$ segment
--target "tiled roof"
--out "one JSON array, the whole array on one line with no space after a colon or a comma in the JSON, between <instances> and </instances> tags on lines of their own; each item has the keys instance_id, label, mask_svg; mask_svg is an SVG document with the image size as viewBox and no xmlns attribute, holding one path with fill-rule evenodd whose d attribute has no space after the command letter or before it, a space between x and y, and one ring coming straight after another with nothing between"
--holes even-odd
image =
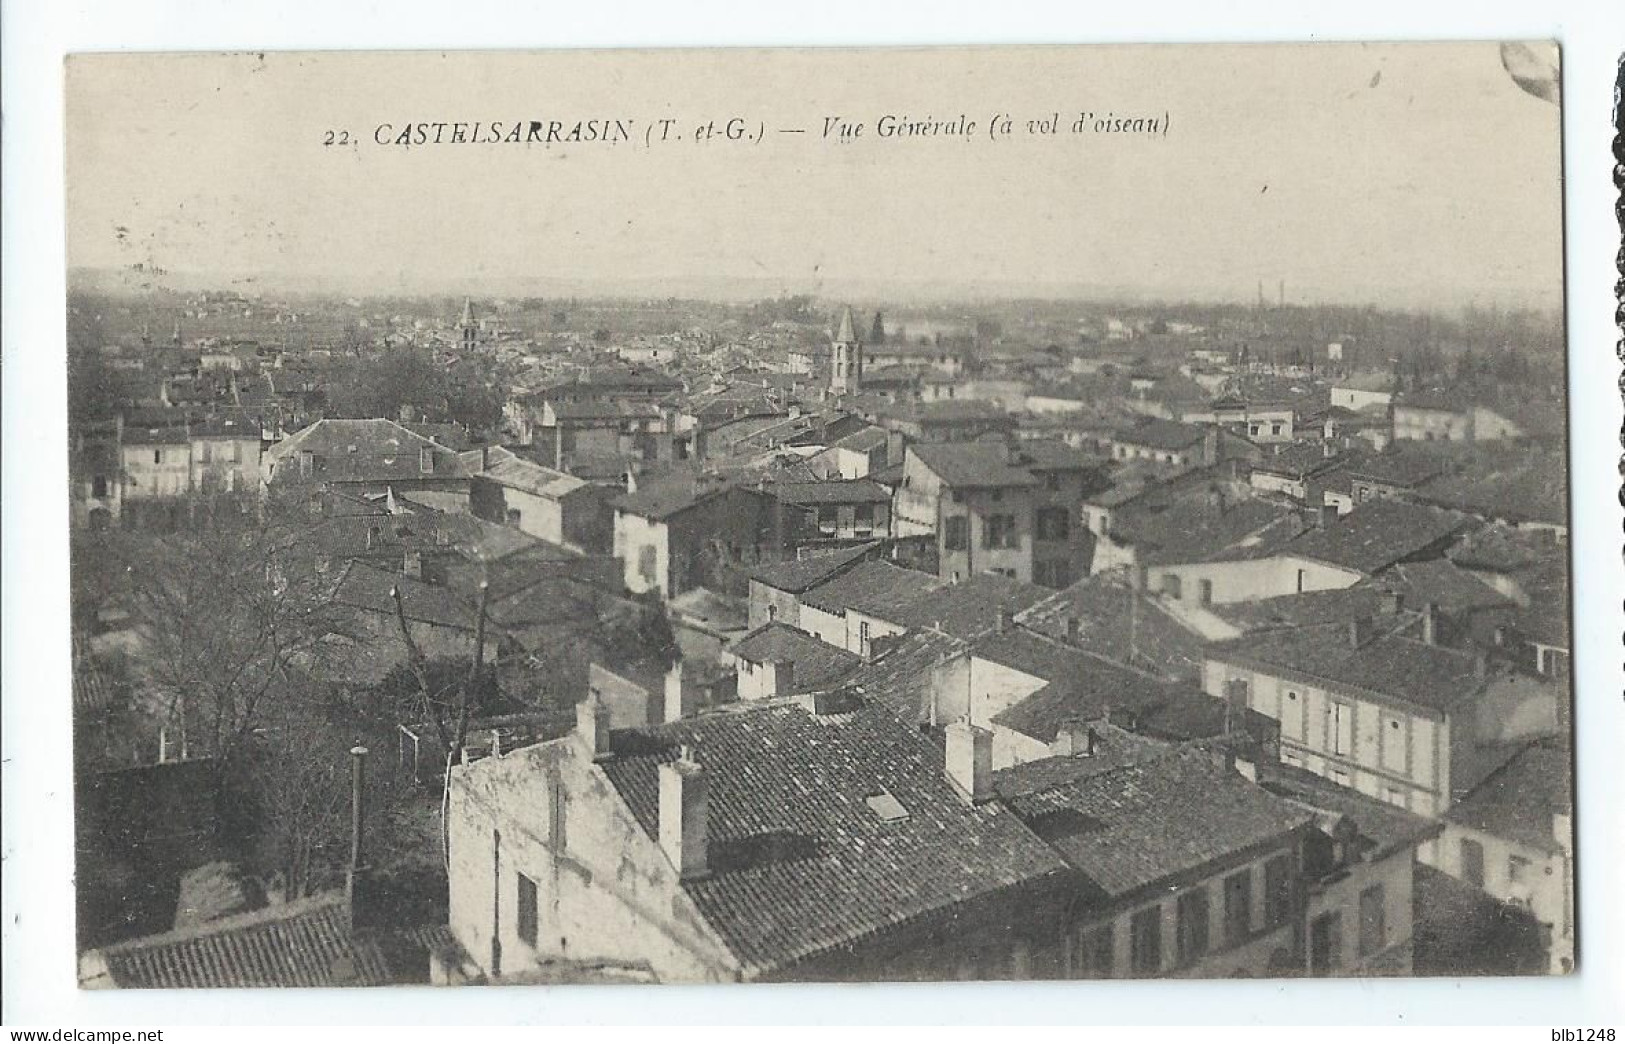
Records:
<instances>
[{"instance_id":1,"label":"tiled roof","mask_svg":"<svg viewBox=\"0 0 1625 1044\"><path fill-rule=\"evenodd\" d=\"M527 460L516 457L496 462L481 473L481 477L487 478L506 487L552 499L556 499L586 487L588 483L583 480Z\"/></svg>"},{"instance_id":2,"label":"tiled roof","mask_svg":"<svg viewBox=\"0 0 1625 1044\"><path fill-rule=\"evenodd\" d=\"M1381 585L1363 583L1347 588L1297 593L1250 601L1215 604L1207 607L1209 611L1244 631L1340 623L1381 614L1392 597ZM1422 602L1408 603L1419 608Z\"/></svg>"},{"instance_id":3,"label":"tiled roof","mask_svg":"<svg viewBox=\"0 0 1625 1044\"><path fill-rule=\"evenodd\" d=\"M826 643L801 630L779 622L772 622L741 638L727 649L735 656L757 664L776 663L790 661L794 666L794 692L805 692L833 685L852 673L862 661L844 649Z\"/></svg>"},{"instance_id":4,"label":"tiled roof","mask_svg":"<svg viewBox=\"0 0 1625 1044\"><path fill-rule=\"evenodd\" d=\"M402 610L408 620L473 631L475 627L477 610L449 589L359 562L351 562L347 566L332 596L334 604L394 616L398 611L391 590L399 590Z\"/></svg>"},{"instance_id":5,"label":"tiled roof","mask_svg":"<svg viewBox=\"0 0 1625 1044\"><path fill-rule=\"evenodd\" d=\"M1002 443L921 443L909 447L908 451L951 488L996 488L1033 485L1037 481L1027 468L1014 463L1011 451Z\"/></svg>"},{"instance_id":6,"label":"tiled roof","mask_svg":"<svg viewBox=\"0 0 1625 1044\"><path fill-rule=\"evenodd\" d=\"M796 505L890 503L891 495L886 489L868 479L807 482L777 482L772 484L768 491L780 500Z\"/></svg>"},{"instance_id":7,"label":"tiled roof","mask_svg":"<svg viewBox=\"0 0 1625 1044\"><path fill-rule=\"evenodd\" d=\"M1013 457L1018 464L1039 472L1058 471L1105 470L1110 462L1105 459L1068 445L1058 440L1043 439L1039 440L1024 440L1014 448Z\"/></svg>"},{"instance_id":8,"label":"tiled roof","mask_svg":"<svg viewBox=\"0 0 1625 1044\"><path fill-rule=\"evenodd\" d=\"M1340 457L1328 456L1319 441L1291 443L1271 454L1266 454L1251 465L1253 470L1296 478L1300 478L1330 469L1340 463Z\"/></svg>"},{"instance_id":9,"label":"tiled roof","mask_svg":"<svg viewBox=\"0 0 1625 1044\"><path fill-rule=\"evenodd\" d=\"M1446 813L1447 820L1502 838L1548 851L1558 850L1553 831L1553 815L1572 813L1571 758L1568 743L1559 737L1532 743L1478 785Z\"/></svg>"},{"instance_id":10,"label":"tiled roof","mask_svg":"<svg viewBox=\"0 0 1625 1044\"><path fill-rule=\"evenodd\" d=\"M1484 461L1462 472L1438 476L1419 485L1414 494L1419 501L1488 517L1516 522L1534 522L1566 526L1568 522L1568 479L1563 454L1559 451L1532 458Z\"/></svg>"},{"instance_id":11,"label":"tiled roof","mask_svg":"<svg viewBox=\"0 0 1625 1044\"><path fill-rule=\"evenodd\" d=\"M1446 468L1443 460L1432 452L1421 448L1400 446L1381 453L1362 453L1352 455L1341 462L1341 467L1355 477L1398 487L1414 487L1440 474Z\"/></svg>"},{"instance_id":12,"label":"tiled roof","mask_svg":"<svg viewBox=\"0 0 1625 1044\"><path fill-rule=\"evenodd\" d=\"M1410 706L1440 711L1447 710L1484 690L1489 677L1477 674L1474 653L1432 645L1390 630L1355 648L1345 623L1288 629L1263 631L1210 646L1210 659L1258 666L1266 671L1277 668L1315 679L1394 699Z\"/></svg>"},{"instance_id":13,"label":"tiled roof","mask_svg":"<svg viewBox=\"0 0 1625 1044\"><path fill-rule=\"evenodd\" d=\"M1075 673L1049 679L1050 683L991 718L993 723L1045 743L1052 742L1067 722L1099 720L1111 714L1131 719L1143 731L1163 731L1149 728L1157 717L1167 716L1173 738L1204 738L1222 732L1223 706L1219 701L1192 688L1157 679L1112 662L1090 657L1078 664Z\"/></svg>"},{"instance_id":14,"label":"tiled roof","mask_svg":"<svg viewBox=\"0 0 1625 1044\"><path fill-rule=\"evenodd\" d=\"M840 613L850 609L888 620L926 594L944 586L945 582L930 574L880 561L866 561L832 579L805 592L802 597L802 603L831 613Z\"/></svg>"},{"instance_id":15,"label":"tiled roof","mask_svg":"<svg viewBox=\"0 0 1625 1044\"><path fill-rule=\"evenodd\" d=\"M968 647L965 643L946 634L924 630L906 632L887 648L884 644L872 661L865 662L847 683L861 687L869 697L890 707L894 713L908 721L925 722L930 721L932 702L932 671L940 664L965 653Z\"/></svg>"},{"instance_id":16,"label":"tiled roof","mask_svg":"<svg viewBox=\"0 0 1625 1044\"><path fill-rule=\"evenodd\" d=\"M1261 499L1247 499L1232 503L1214 504L1190 498L1167 505L1139 505L1117 512L1112 521L1112 537L1134 546L1145 564L1202 562L1211 560L1260 557L1288 544L1303 531L1300 516L1289 507Z\"/></svg>"},{"instance_id":17,"label":"tiled roof","mask_svg":"<svg viewBox=\"0 0 1625 1044\"><path fill-rule=\"evenodd\" d=\"M871 541L843 549L812 555L794 560L758 566L749 572L750 577L777 589L798 594L830 579L871 554L880 546L879 542Z\"/></svg>"},{"instance_id":18,"label":"tiled roof","mask_svg":"<svg viewBox=\"0 0 1625 1044\"><path fill-rule=\"evenodd\" d=\"M1472 519L1458 514L1384 498L1363 503L1325 528L1312 529L1280 549L1284 553L1326 563L1367 574L1375 573L1405 559L1428 550L1477 525Z\"/></svg>"},{"instance_id":19,"label":"tiled roof","mask_svg":"<svg viewBox=\"0 0 1625 1044\"><path fill-rule=\"evenodd\" d=\"M1115 442L1165 451L1180 451L1202 442L1206 435L1206 430L1201 426L1154 418L1127 428L1121 428L1113 432L1111 437Z\"/></svg>"},{"instance_id":20,"label":"tiled roof","mask_svg":"<svg viewBox=\"0 0 1625 1044\"><path fill-rule=\"evenodd\" d=\"M963 581L934 589L897 608L887 619L902 626L937 629L958 638L969 640L993 630L998 624L1001 611L1015 614L1027 609L1051 595L1051 590L996 574L982 572Z\"/></svg>"},{"instance_id":21,"label":"tiled roof","mask_svg":"<svg viewBox=\"0 0 1625 1044\"><path fill-rule=\"evenodd\" d=\"M1430 603L1452 612L1456 612L1510 605L1511 601L1477 576L1446 558L1397 564L1382 579L1384 586L1400 592L1406 605L1417 608Z\"/></svg>"},{"instance_id":22,"label":"tiled roof","mask_svg":"<svg viewBox=\"0 0 1625 1044\"><path fill-rule=\"evenodd\" d=\"M1272 795L1200 752L1180 752L1017 797L1008 802L1016 813L1107 895L1118 898L1196 870L1237 852L1287 836L1312 822L1311 814Z\"/></svg>"},{"instance_id":23,"label":"tiled roof","mask_svg":"<svg viewBox=\"0 0 1625 1044\"><path fill-rule=\"evenodd\" d=\"M616 498L613 503L616 508L629 514L657 520L667 518L698 503L703 499L720 494L724 489L700 484L693 475L679 472L648 481L640 481L637 491Z\"/></svg>"},{"instance_id":24,"label":"tiled roof","mask_svg":"<svg viewBox=\"0 0 1625 1044\"><path fill-rule=\"evenodd\" d=\"M329 894L204 923L187 929L124 942L93 951L105 965L114 985L125 988L200 988L370 986L428 981L428 949L450 933L445 926L396 931L351 929L343 896Z\"/></svg>"},{"instance_id":25,"label":"tiled roof","mask_svg":"<svg viewBox=\"0 0 1625 1044\"><path fill-rule=\"evenodd\" d=\"M312 478L318 481L382 481L466 477L467 473L457 453L389 420L322 419L269 448L264 455L267 461L283 465L277 469L278 476L299 477L299 453L310 452L322 459ZM429 448L434 470L426 473L421 468L421 451Z\"/></svg>"},{"instance_id":26,"label":"tiled roof","mask_svg":"<svg viewBox=\"0 0 1625 1044\"><path fill-rule=\"evenodd\" d=\"M1010 800L1174 753L1175 747L1167 741L1144 736L1104 723L1096 723L1093 727L1095 738L1094 752L1087 755L1056 755L1018 764L996 771L994 775L994 789L1001 798Z\"/></svg>"},{"instance_id":27,"label":"tiled roof","mask_svg":"<svg viewBox=\"0 0 1625 1044\"><path fill-rule=\"evenodd\" d=\"M1205 641L1167 614L1158 598L1134 591L1127 583L1106 573L1083 579L1072 586L1053 594L1016 617L1021 624L1058 640L1069 637L1068 620L1076 621L1075 643L1083 650L1169 678L1194 679L1201 673ZM1212 611L1229 607L1215 605Z\"/></svg>"},{"instance_id":28,"label":"tiled roof","mask_svg":"<svg viewBox=\"0 0 1625 1044\"><path fill-rule=\"evenodd\" d=\"M1004 888L1064 873L1062 860L998 803L971 807L944 778L942 752L928 737L872 701L847 715L816 717L793 701L775 700L737 711L719 712L652 729L618 732L614 737L616 756L602 768L650 837L658 836L658 766L676 759L679 744L696 744L709 775L709 876L682 884L704 918L752 977ZM888 821L875 814L865 799L882 791L892 796L908 814Z\"/></svg>"}]
</instances>

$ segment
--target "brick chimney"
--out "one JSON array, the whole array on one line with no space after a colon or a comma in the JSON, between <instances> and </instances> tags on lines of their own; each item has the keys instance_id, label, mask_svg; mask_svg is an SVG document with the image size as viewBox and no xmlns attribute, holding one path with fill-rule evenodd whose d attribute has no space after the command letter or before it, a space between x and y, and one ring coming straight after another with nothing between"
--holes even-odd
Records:
<instances>
[{"instance_id":1,"label":"brick chimney","mask_svg":"<svg viewBox=\"0 0 1625 1044\"><path fill-rule=\"evenodd\" d=\"M708 876L708 776L691 746L683 745L678 760L659 766L659 839L661 847L684 881Z\"/></svg>"},{"instance_id":2,"label":"brick chimney","mask_svg":"<svg viewBox=\"0 0 1625 1044\"><path fill-rule=\"evenodd\" d=\"M984 802L993 796L992 783L992 734L962 719L946 726L945 773L962 797L973 804Z\"/></svg>"},{"instance_id":3,"label":"brick chimney","mask_svg":"<svg viewBox=\"0 0 1625 1044\"><path fill-rule=\"evenodd\" d=\"M586 745L593 761L600 762L608 760L612 757L611 744L611 712L595 692L589 692L587 699L576 705L576 733Z\"/></svg>"}]
</instances>

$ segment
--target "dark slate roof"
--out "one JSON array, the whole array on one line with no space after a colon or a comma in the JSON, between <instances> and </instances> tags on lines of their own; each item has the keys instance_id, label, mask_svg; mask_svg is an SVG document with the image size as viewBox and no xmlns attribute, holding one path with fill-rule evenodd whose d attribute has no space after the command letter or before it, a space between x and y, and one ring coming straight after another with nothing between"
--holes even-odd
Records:
<instances>
[{"instance_id":1,"label":"dark slate roof","mask_svg":"<svg viewBox=\"0 0 1625 1044\"><path fill-rule=\"evenodd\" d=\"M1476 674L1474 653L1429 644L1394 630L1383 633L1355 649L1345 623L1287 629L1267 630L1210 646L1210 659L1256 666L1266 671L1280 670L1396 700L1408 706L1444 712L1483 691L1490 678Z\"/></svg>"},{"instance_id":2,"label":"dark slate roof","mask_svg":"<svg viewBox=\"0 0 1625 1044\"><path fill-rule=\"evenodd\" d=\"M1201 426L1156 418L1152 418L1130 427L1118 429L1112 433L1112 439L1117 442L1164 451L1181 451L1199 443L1205 438L1206 430Z\"/></svg>"},{"instance_id":3,"label":"dark slate roof","mask_svg":"<svg viewBox=\"0 0 1625 1044\"><path fill-rule=\"evenodd\" d=\"M853 672L863 662L859 657L843 649L824 642L802 630L780 622L772 622L737 640L727 651L737 657L760 664L790 661L794 666L794 691L803 692L834 685Z\"/></svg>"},{"instance_id":4,"label":"dark slate roof","mask_svg":"<svg viewBox=\"0 0 1625 1044\"><path fill-rule=\"evenodd\" d=\"M1559 849L1553 833L1553 815L1572 813L1571 758L1568 742L1559 737L1532 743L1480 783L1447 812L1444 818L1467 827L1552 853Z\"/></svg>"},{"instance_id":5,"label":"dark slate roof","mask_svg":"<svg viewBox=\"0 0 1625 1044\"><path fill-rule=\"evenodd\" d=\"M1012 452L1002 442L974 442L970 443L922 443L911 446L908 451L951 488L998 488L1034 485L1037 481L1028 469L1013 462Z\"/></svg>"},{"instance_id":6,"label":"dark slate roof","mask_svg":"<svg viewBox=\"0 0 1625 1044\"><path fill-rule=\"evenodd\" d=\"M1001 610L1013 615L1027 609L1050 595L1052 590L996 574L985 573L974 575L963 581L933 590L902 606L886 619L903 626L938 629L957 638L969 640L997 628Z\"/></svg>"},{"instance_id":7,"label":"dark slate roof","mask_svg":"<svg viewBox=\"0 0 1625 1044\"><path fill-rule=\"evenodd\" d=\"M367 986L428 981L430 947L444 943L450 932L445 925L403 930L351 929L343 895L328 894L204 923L186 929L123 942L97 950L115 986L126 988L203 988Z\"/></svg>"},{"instance_id":8,"label":"dark slate roof","mask_svg":"<svg viewBox=\"0 0 1625 1044\"><path fill-rule=\"evenodd\" d=\"M1311 823L1313 815L1272 795L1232 771L1214 763L1210 755L1192 751L1146 761L1011 799L1008 803L1019 816L1107 895L1118 898L1197 870L1240 851L1285 837Z\"/></svg>"},{"instance_id":9,"label":"dark slate roof","mask_svg":"<svg viewBox=\"0 0 1625 1044\"><path fill-rule=\"evenodd\" d=\"M1354 824L1363 843L1361 855L1376 860L1401 848L1418 844L1438 834L1443 827L1437 821L1402 809L1303 769L1275 761L1262 760L1256 764L1257 782L1266 790L1319 814L1323 823L1329 818L1346 818Z\"/></svg>"},{"instance_id":10,"label":"dark slate roof","mask_svg":"<svg viewBox=\"0 0 1625 1044\"><path fill-rule=\"evenodd\" d=\"M830 580L805 592L802 597L802 603L827 612L840 613L850 609L888 621L925 595L944 586L946 582L931 574L880 561L866 561Z\"/></svg>"},{"instance_id":11,"label":"dark slate roof","mask_svg":"<svg viewBox=\"0 0 1625 1044\"><path fill-rule=\"evenodd\" d=\"M616 756L602 768L649 836L658 836L658 766L677 758L679 744L696 744L709 774L710 876L682 884L701 914L752 977L998 890L1064 873L1066 865L1015 816L996 803L973 807L944 779L942 751L930 739L871 700L851 714L816 717L793 700L775 700L644 730L615 733ZM884 790L908 812L904 819L881 820L864 799Z\"/></svg>"},{"instance_id":12,"label":"dark slate roof","mask_svg":"<svg viewBox=\"0 0 1625 1044\"><path fill-rule=\"evenodd\" d=\"M801 593L832 578L868 556L880 546L877 540L837 550L821 553L794 560L758 566L750 571L750 577L774 588L793 593Z\"/></svg>"},{"instance_id":13,"label":"dark slate roof","mask_svg":"<svg viewBox=\"0 0 1625 1044\"><path fill-rule=\"evenodd\" d=\"M1405 559L1423 552L1477 525L1473 520L1459 514L1385 498L1364 503L1323 529L1312 529L1282 548L1283 552L1367 574L1375 573Z\"/></svg>"},{"instance_id":14,"label":"dark slate roof","mask_svg":"<svg viewBox=\"0 0 1625 1044\"><path fill-rule=\"evenodd\" d=\"M767 490L780 500L797 505L889 503L892 496L885 488L868 479L805 482L775 482Z\"/></svg>"}]
</instances>

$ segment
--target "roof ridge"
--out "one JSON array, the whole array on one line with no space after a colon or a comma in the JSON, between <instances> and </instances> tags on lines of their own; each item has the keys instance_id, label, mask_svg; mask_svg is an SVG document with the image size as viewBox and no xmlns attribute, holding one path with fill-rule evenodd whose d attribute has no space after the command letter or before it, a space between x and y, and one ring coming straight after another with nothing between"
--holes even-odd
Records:
<instances>
[{"instance_id":1,"label":"roof ridge","mask_svg":"<svg viewBox=\"0 0 1625 1044\"><path fill-rule=\"evenodd\" d=\"M274 923L333 907L342 907L345 902L344 892L334 890L225 917L205 921L183 928L176 928L152 935L123 940L94 949L100 954L117 956L159 946L192 941L239 929Z\"/></svg>"}]
</instances>

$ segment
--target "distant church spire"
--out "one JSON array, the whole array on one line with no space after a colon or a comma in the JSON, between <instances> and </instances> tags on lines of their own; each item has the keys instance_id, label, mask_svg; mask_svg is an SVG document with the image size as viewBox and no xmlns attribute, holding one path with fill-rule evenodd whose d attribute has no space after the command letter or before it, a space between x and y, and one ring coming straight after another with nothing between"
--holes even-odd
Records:
<instances>
[{"instance_id":1,"label":"distant church spire","mask_svg":"<svg viewBox=\"0 0 1625 1044\"><path fill-rule=\"evenodd\" d=\"M465 297L464 304L461 317L459 321L460 341L462 348L470 350L476 348L476 337L478 328L473 309L471 298Z\"/></svg>"},{"instance_id":2,"label":"distant church spire","mask_svg":"<svg viewBox=\"0 0 1625 1044\"><path fill-rule=\"evenodd\" d=\"M838 394L860 391L863 366L863 346L855 332L855 324L852 308L846 307L843 311L831 348L830 391Z\"/></svg>"}]
</instances>

